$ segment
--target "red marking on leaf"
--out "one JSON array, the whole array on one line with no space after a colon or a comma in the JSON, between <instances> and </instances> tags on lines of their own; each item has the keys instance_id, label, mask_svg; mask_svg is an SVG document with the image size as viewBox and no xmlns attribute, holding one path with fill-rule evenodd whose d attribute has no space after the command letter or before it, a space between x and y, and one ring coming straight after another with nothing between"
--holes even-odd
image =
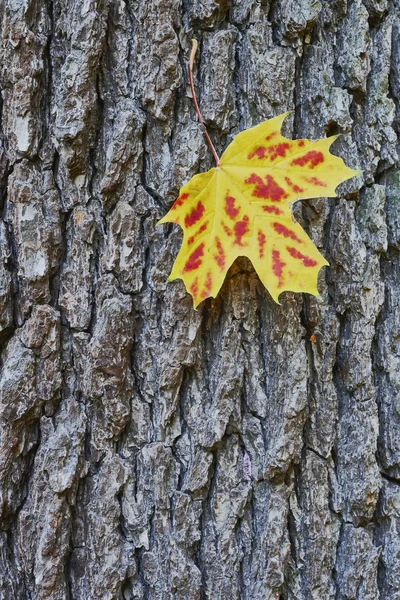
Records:
<instances>
[{"instance_id":1,"label":"red marking on leaf","mask_svg":"<svg viewBox=\"0 0 400 600\"><path fill-rule=\"evenodd\" d=\"M264 233L260 230L258 230L258 236L257 236L259 247L259 255L260 259L262 259L264 255L264 248L266 241L266 237Z\"/></svg>"},{"instance_id":2,"label":"red marking on leaf","mask_svg":"<svg viewBox=\"0 0 400 600\"><path fill-rule=\"evenodd\" d=\"M252 173L249 178L245 180L245 183L252 184L263 184L263 182L262 178L254 173Z\"/></svg>"},{"instance_id":3,"label":"red marking on leaf","mask_svg":"<svg viewBox=\"0 0 400 600\"><path fill-rule=\"evenodd\" d=\"M278 145L272 146L268 148L268 151L270 155L270 160L273 161L278 157L282 157L282 158L286 156L286 150L290 149L290 144L286 143L279 143Z\"/></svg>"},{"instance_id":4,"label":"red marking on leaf","mask_svg":"<svg viewBox=\"0 0 400 600\"><path fill-rule=\"evenodd\" d=\"M273 201L279 201L283 198L287 198L288 196L284 189L280 187L272 177L271 175L267 175L266 178L267 184L263 187L262 191L265 195L261 196L270 199Z\"/></svg>"},{"instance_id":5,"label":"red marking on leaf","mask_svg":"<svg viewBox=\"0 0 400 600\"><path fill-rule=\"evenodd\" d=\"M264 159L268 153L271 161L274 161L278 156L285 157L287 151L290 147L289 143L284 142L278 144L272 145L268 147L260 146L256 148L248 155L248 159L252 159L256 156L260 159ZM269 135L266 139L268 140Z\"/></svg>"},{"instance_id":6,"label":"red marking on leaf","mask_svg":"<svg viewBox=\"0 0 400 600\"><path fill-rule=\"evenodd\" d=\"M212 279L211 272L208 272L207 275L204 289L201 294L202 298L207 298L212 288Z\"/></svg>"},{"instance_id":7,"label":"red marking on leaf","mask_svg":"<svg viewBox=\"0 0 400 600\"><path fill-rule=\"evenodd\" d=\"M278 134L278 131L275 131L273 132L267 136L265 137L266 141L269 141Z\"/></svg>"},{"instance_id":8,"label":"red marking on leaf","mask_svg":"<svg viewBox=\"0 0 400 600\"><path fill-rule=\"evenodd\" d=\"M216 237L215 240L217 248L217 254L213 255L219 267L223 270L225 266L225 253L224 251L220 240L219 237Z\"/></svg>"},{"instance_id":9,"label":"red marking on leaf","mask_svg":"<svg viewBox=\"0 0 400 600\"><path fill-rule=\"evenodd\" d=\"M200 220L204 213L205 209L204 205L199 201L197 205L190 213L186 215L185 220L185 226L188 227L193 225L199 220Z\"/></svg>"},{"instance_id":10,"label":"red marking on leaf","mask_svg":"<svg viewBox=\"0 0 400 600\"><path fill-rule=\"evenodd\" d=\"M287 247L287 250L291 256L297 259L302 260L304 266L307 267L313 267L317 265L317 261L311 258L304 255L294 248L292 247Z\"/></svg>"},{"instance_id":11,"label":"red marking on leaf","mask_svg":"<svg viewBox=\"0 0 400 600\"><path fill-rule=\"evenodd\" d=\"M283 267L287 264L280 260L280 255L279 251L273 249L272 254L272 267L273 273L280 279L278 287L282 286L282 279L281 281L283 271Z\"/></svg>"},{"instance_id":12,"label":"red marking on leaf","mask_svg":"<svg viewBox=\"0 0 400 600\"><path fill-rule=\"evenodd\" d=\"M196 276L196 278L190 287L190 292L191 292L193 297L195 297L197 295L198 291L198 279Z\"/></svg>"},{"instance_id":13,"label":"red marking on leaf","mask_svg":"<svg viewBox=\"0 0 400 600\"><path fill-rule=\"evenodd\" d=\"M270 213L278 215L283 213L282 212L279 208L278 208L274 206L266 205L265 205L262 207L264 211Z\"/></svg>"},{"instance_id":14,"label":"red marking on leaf","mask_svg":"<svg viewBox=\"0 0 400 600\"><path fill-rule=\"evenodd\" d=\"M208 221L206 221L206 222L202 224L198 231L192 236L189 238L187 242L188 246L192 245L196 238L207 229L208 225Z\"/></svg>"},{"instance_id":15,"label":"red marking on leaf","mask_svg":"<svg viewBox=\"0 0 400 600\"><path fill-rule=\"evenodd\" d=\"M241 246L243 246L242 242L242 238L249 230L249 217L244 215L243 220L242 220L235 223L234 228L236 238L235 240L235 244L237 244Z\"/></svg>"},{"instance_id":16,"label":"red marking on leaf","mask_svg":"<svg viewBox=\"0 0 400 600\"><path fill-rule=\"evenodd\" d=\"M298 146L303 147L305 144L304 140L299 140L298 142Z\"/></svg>"},{"instance_id":17,"label":"red marking on leaf","mask_svg":"<svg viewBox=\"0 0 400 600\"><path fill-rule=\"evenodd\" d=\"M225 211L228 216L233 220L235 220L239 212L239 209L235 207L235 198L231 196L226 196L225 199Z\"/></svg>"},{"instance_id":18,"label":"red marking on leaf","mask_svg":"<svg viewBox=\"0 0 400 600\"><path fill-rule=\"evenodd\" d=\"M266 184L262 182L262 178L253 173L245 182L249 184L256 184L254 189L252 195L258 198L270 199L275 202L279 202L283 199L288 197L288 195L283 188L280 187L270 174L265 176Z\"/></svg>"},{"instance_id":19,"label":"red marking on leaf","mask_svg":"<svg viewBox=\"0 0 400 600\"><path fill-rule=\"evenodd\" d=\"M256 156L260 159L261 159L265 158L265 154L267 150L265 147L261 146L258 147L250 153L249 153L247 158L250 159L254 158Z\"/></svg>"},{"instance_id":20,"label":"red marking on leaf","mask_svg":"<svg viewBox=\"0 0 400 600\"><path fill-rule=\"evenodd\" d=\"M310 168L312 169L325 160L322 152L314 150L309 150L306 154L302 156L292 160L291 164L294 165L303 166L309 164Z\"/></svg>"},{"instance_id":21,"label":"red marking on leaf","mask_svg":"<svg viewBox=\"0 0 400 600\"><path fill-rule=\"evenodd\" d=\"M293 183L291 179L289 177L285 177L285 180L286 182L291 188L295 193L300 193L304 192L304 189Z\"/></svg>"},{"instance_id":22,"label":"red marking on leaf","mask_svg":"<svg viewBox=\"0 0 400 600\"><path fill-rule=\"evenodd\" d=\"M204 254L204 243L203 243L198 246L198 247L189 257L184 267L184 272L189 272L198 269L202 262L201 258Z\"/></svg>"},{"instance_id":23,"label":"red marking on leaf","mask_svg":"<svg viewBox=\"0 0 400 600\"><path fill-rule=\"evenodd\" d=\"M221 224L224 230L226 235L229 237L231 237L233 234L232 230L226 225L224 221L221 221Z\"/></svg>"},{"instance_id":24,"label":"red marking on leaf","mask_svg":"<svg viewBox=\"0 0 400 600\"><path fill-rule=\"evenodd\" d=\"M182 193L177 199L172 207L172 210L176 210L177 208L183 204L184 200L186 200L189 196L189 194L187 193Z\"/></svg>"},{"instance_id":25,"label":"red marking on leaf","mask_svg":"<svg viewBox=\"0 0 400 600\"><path fill-rule=\"evenodd\" d=\"M322 181L316 177L312 177L310 178L306 178L306 181L317 186L323 187L327 187L327 184Z\"/></svg>"},{"instance_id":26,"label":"red marking on leaf","mask_svg":"<svg viewBox=\"0 0 400 600\"><path fill-rule=\"evenodd\" d=\"M302 243L302 240L297 237L295 233L293 231L282 224L274 221L273 226L274 230L279 234L285 236L283 237L289 238L299 243Z\"/></svg>"}]
</instances>

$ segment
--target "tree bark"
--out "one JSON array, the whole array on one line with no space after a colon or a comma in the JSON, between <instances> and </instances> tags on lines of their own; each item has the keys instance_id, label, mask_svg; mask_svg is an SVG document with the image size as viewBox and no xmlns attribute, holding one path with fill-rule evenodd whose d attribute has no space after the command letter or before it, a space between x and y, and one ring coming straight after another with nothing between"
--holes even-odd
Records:
<instances>
[{"instance_id":1,"label":"tree bark","mask_svg":"<svg viewBox=\"0 0 400 600\"><path fill-rule=\"evenodd\" d=\"M1 372L0 379L0 600L400 600L400 174L398 153L400 132L400 6L396 0L5 0L0 5L1 34L0 289ZM193 110L186 68L193 36L200 41L194 79L203 115L219 154L239 131L290 109L285 135L315 139L341 132L333 151L364 173L340 186L337 199L301 201L294 213L331 265L320 273L320 298L284 292L277 306L261 285L249 261L240 258L231 269L218 297L194 309L181 281L166 282L183 235L178 226L156 226L185 182L214 164Z\"/></svg>"}]
</instances>

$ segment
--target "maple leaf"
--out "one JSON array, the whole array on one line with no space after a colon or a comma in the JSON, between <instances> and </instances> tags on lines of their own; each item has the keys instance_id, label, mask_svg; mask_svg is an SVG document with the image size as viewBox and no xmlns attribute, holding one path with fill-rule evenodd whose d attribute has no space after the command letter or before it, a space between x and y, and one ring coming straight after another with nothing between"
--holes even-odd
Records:
<instances>
[{"instance_id":1,"label":"maple leaf","mask_svg":"<svg viewBox=\"0 0 400 600\"><path fill-rule=\"evenodd\" d=\"M289 140L280 134L282 122L289 113L285 113L238 134L219 159L211 143L218 166L196 176L181 188L179 196L166 216L159 223L173 222L180 225L184 232L183 242L168 281L181 278L188 292L192 295L195 308L203 300L218 294L228 270L238 256L246 256L250 259L261 281L276 302L283 291L305 292L318 296L317 283L318 273L321 267L328 264L300 225L294 220L290 203L303 198L336 197L335 188L342 182L360 173L345 165L342 159L331 154L328 149L338 136L314 141L305 139ZM198 108L192 86L196 109Z\"/></svg>"}]
</instances>

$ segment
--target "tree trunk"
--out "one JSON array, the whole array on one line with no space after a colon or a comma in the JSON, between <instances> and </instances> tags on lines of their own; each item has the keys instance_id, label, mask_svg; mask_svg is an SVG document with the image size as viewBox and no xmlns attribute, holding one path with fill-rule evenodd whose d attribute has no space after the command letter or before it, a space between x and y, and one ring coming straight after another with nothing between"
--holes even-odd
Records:
<instances>
[{"instance_id":1,"label":"tree trunk","mask_svg":"<svg viewBox=\"0 0 400 600\"><path fill-rule=\"evenodd\" d=\"M1 117L0 326L2 347L0 381L0 600L400 600L400 172L398 158L400 131L400 5L394 0L3 0L1 4ZM156 226L185 182L214 165L192 105L186 67L193 36L200 41L194 74L201 110L219 153L239 131L291 109L286 136L315 138L342 133L332 150L364 173L340 186L337 198L297 202L294 213L331 265L320 273L320 298L284 292L278 306L261 285L249 261L240 258L231 269L219 295L194 309L181 281L166 282L183 235L178 226Z\"/></svg>"}]
</instances>

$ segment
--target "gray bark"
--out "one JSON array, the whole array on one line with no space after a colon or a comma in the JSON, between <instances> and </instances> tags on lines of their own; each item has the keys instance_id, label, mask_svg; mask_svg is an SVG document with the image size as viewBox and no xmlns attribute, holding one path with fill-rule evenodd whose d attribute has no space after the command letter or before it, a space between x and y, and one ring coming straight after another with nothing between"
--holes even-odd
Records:
<instances>
[{"instance_id":1,"label":"gray bark","mask_svg":"<svg viewBox=\"0 0 400 600\"><path fill-rule=\"evenodd\" d=\"M400 6L397 0L1 0L1 32L0 283L0 600L400 600L400 173L398 157L400 134ZM298 202L295 213L331 265L320 273L321 299L284 292L277 306L261 285L249 261L241 259L232 267L217 299L204 301L195 312L181 281L166 283L183 234L176 226L156 226L185 182L214 162L198 125L190 96L186 67L193 36L200 42L195 75L202 112L219 153L241 130L290 109L285 131L288 136L317 138L341 132L333 151L364 173L340 186L338 198Z\"/></svg>"}]
</instances>

